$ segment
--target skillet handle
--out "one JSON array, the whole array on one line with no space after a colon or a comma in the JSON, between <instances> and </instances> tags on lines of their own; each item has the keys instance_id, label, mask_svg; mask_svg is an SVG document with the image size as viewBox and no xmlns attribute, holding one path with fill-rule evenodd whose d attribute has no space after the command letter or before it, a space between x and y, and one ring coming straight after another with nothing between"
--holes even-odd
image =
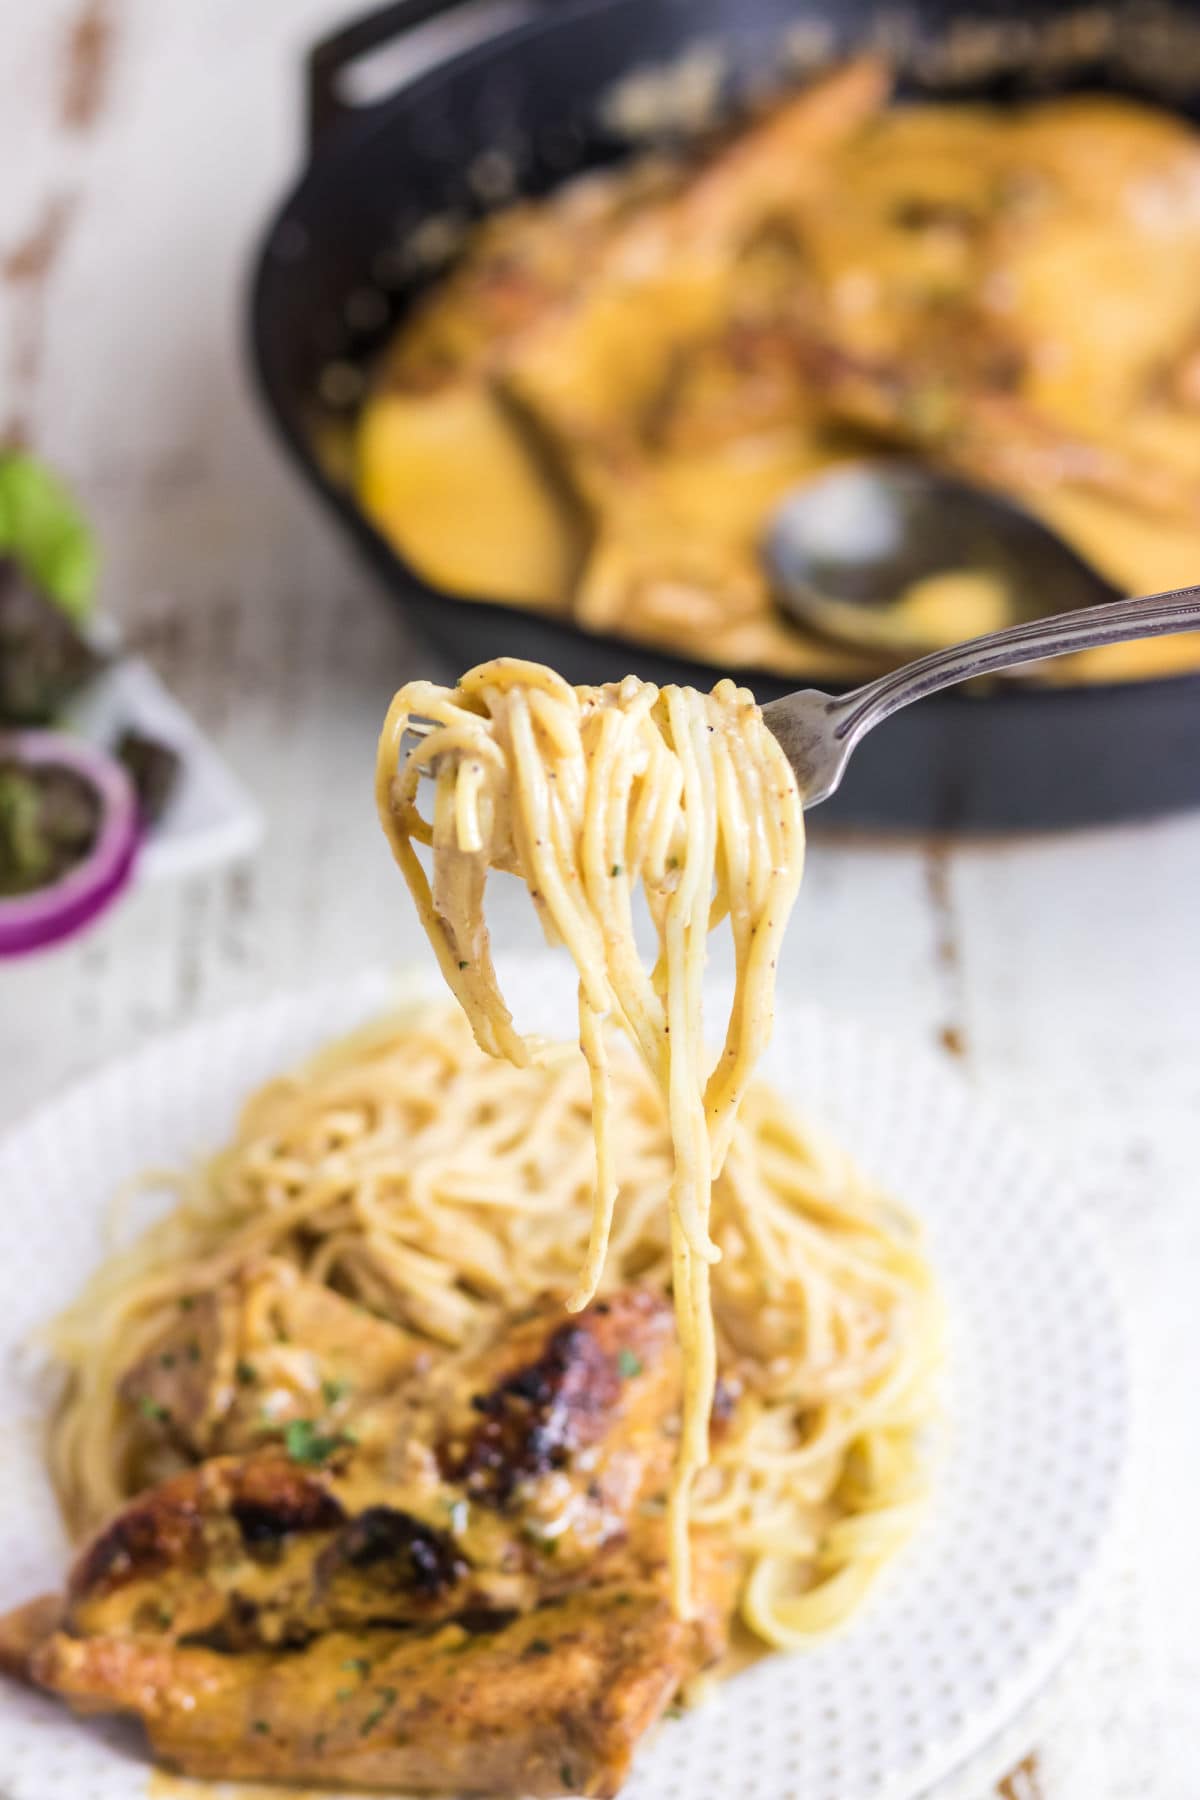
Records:
<instances>
[{"instance_id":1,"label":"skillet handle","mask_svg":"<svg viewBox=\"0 0 1200 1800\"><path fill-rule=\"evenodd\" d=\"M347 66L381 46L438 17L472 4L476 0L393 0L319 40L308 53L305 69L308 144L310 151L331 126L356 107L343 96L341 77ZM511 22L510 16L497 20L497 26Z\"/></svg>"}]
</instances>

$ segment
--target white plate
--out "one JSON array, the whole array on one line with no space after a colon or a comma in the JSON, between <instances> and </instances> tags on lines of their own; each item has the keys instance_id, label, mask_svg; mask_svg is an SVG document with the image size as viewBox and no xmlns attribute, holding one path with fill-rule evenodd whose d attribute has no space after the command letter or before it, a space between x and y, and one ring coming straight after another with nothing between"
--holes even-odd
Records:
<instances>
[{"instance_id":1,"label":"white plate","mask_svg":"<svg viewBox=\"0 0 1200 1800\"><path fill-rule=\"evenodd\" d=\"M664 1728L639 1759L624 1800L904 1800L961 1764L1024 1707L1059 1663L1084 1616L1112 1530L1127 1435L1127 1380L1121 1321L1099 1256L1069 1192L1000 1116L979 1104L955 1072L928 1054L879 1042L841 1021L802 1011L779 1019L767 1071L812 1116L832 1129L872 1173L925 1218L951 1312L947 1433L937 1491L925 1528L848 1630L801 1655L768 1659L730 1683L706 1709ZM0 1149L0 1341L17 1371L16 1343L74 1291L101 1251L101 1210L116 1184L145 1165L183 1159L223 1139L245 1090L387 1001L389 982L376 975L192 1028L88 1080L34 1118ZM147 1776L136 1733L69 1720L52 1702L4 1684L0 1689L0 1790L8 1800L126 1800L146 1794ZM59 1582L66 1553L37 1453L34 1394L18 1373L0 1383L0 1606ZM535 1027L573 1018L562 964L527 959L507 972L511 991L529 997Z\"/></svg>"}]
</instances>

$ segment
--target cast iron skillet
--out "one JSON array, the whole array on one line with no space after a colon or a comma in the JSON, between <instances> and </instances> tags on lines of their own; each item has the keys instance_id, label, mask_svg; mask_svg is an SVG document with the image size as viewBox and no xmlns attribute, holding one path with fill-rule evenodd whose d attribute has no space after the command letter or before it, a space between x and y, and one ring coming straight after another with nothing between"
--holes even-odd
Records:
<instances>
[{"instance_id":1,"label":"cast iron skillet","mask_svg":"<svg viewBox=\"0 0 1200 1800\"><path fill-rule=\"evenodd\" d=\"M696 43L723 46L731 104L779 70L782 43L819 27L833 56L862 44L887 16L890 46L897 44L897 7L854 0L531 0L526 16L383 98L351 106L342 88L348 70L368 51L461 4L461 0L398 0L317 44L308 61L310 161L266 233L254 273L250 314L252 358L265 408L302 472L435 647L456 671L502 653L548 662L574 683L616 679L631 670L653 680L712 685L713 667L501 605L462 600L429 587L370 524L332 470L356 395L356 372L419 286L410 248L422 220L476 216L495 195L495 168L511 169L518 193L541 193L580 168L628 153L602 122L600 98L634 68L671 63ZM1100 823L1162 813L1200 803L1200 675L1147 683L1053 691L1008 687L983 696L950 692L902 714L862 749L844 786L822 815L852 826L990 831ZM1167 27L1159 8L1147 38L1144 11L1112 11L1100 43L1094 6L1082 14L1059 0L1011 5L995 0L915 0L900 55L909 91L1015 95L1075 86L1106 86L1200 108L1200 8L1180 7ZM801 683L738 671L763 702Z\"/></svg>"}]
</instances>

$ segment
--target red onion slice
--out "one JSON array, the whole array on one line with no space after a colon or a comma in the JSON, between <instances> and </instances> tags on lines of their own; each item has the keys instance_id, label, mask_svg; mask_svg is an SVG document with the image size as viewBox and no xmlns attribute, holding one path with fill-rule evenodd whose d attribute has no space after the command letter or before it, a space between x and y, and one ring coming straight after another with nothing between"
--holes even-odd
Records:
<instances>
[{"instance_id":1,"label":"red onion slice","mask_svg":"<svg viewBox=\"0 0 1200 1800\"><path fill-rule=\"evenodd\" d=\"M60 767L71 771L92 787L100 803L100 823L95 840L85 857L50 884L27 894L0 898L0 957L18 955L57 942L90 923L115 899L131 875L139 839L138 807L133 785L125 769L103 751L79 737L39 730L0 734L0 761L10 760L31 768Z\"/></svg>"}]
</instances>

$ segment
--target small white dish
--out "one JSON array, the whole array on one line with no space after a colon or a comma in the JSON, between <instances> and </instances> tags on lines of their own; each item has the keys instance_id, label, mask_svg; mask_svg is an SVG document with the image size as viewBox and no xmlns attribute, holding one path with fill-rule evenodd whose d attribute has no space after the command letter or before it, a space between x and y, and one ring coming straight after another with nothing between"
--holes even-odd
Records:
<instances>
[{"instance_id":1,"label":"small white dish","mask_svg":"<svg viewBox=\"0 0 1200 1800\"><path fill-rule=\"evenodd\" d=\"M70 705L64 727L110 749L123 730L134 729L176 750L181 760L179 775L162 816L148 832L138 855L134 880L172 880L209 870L251 853L261 840L262 820L255 804L214 746L142 658L117 655ZM116 648L113 637L103 629L98 635L107 647Z\"/></svg>"}]
</instances>

